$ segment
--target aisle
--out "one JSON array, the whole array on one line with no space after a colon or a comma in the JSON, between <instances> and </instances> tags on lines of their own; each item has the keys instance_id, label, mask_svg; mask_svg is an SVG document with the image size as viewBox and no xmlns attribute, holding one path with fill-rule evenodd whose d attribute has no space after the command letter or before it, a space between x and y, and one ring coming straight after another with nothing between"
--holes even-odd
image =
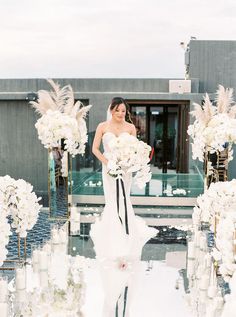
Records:
<instances>
[{"instance_id":1,"label":"aisle","mask_svg":"<svg viewBox=\"0 0 236 317\"><path fill-rule=\"evenodd\" d=\"M166 266L165 262L155 261L149 262L152 264L152 268L147 272L148 262L141 261L140 267L139 276L135 276L135 280L139 285L135 285L132 302L130 305L130 315L128 315L128 307L126 307L126 315L123 317L141 317L145 316L152 317L191 317L191 313L184 298L185 294L183 286L183 281L181 280L179 289L175 290L176 281L179 276L178 269ZM104 295L101 278L95 260L91 260L91 266L85 272L85 279L87 287L84 311L85 317L103 317L102 314ZM128 296L131 295L128 291Z\"/></svg>"}]
</instances>

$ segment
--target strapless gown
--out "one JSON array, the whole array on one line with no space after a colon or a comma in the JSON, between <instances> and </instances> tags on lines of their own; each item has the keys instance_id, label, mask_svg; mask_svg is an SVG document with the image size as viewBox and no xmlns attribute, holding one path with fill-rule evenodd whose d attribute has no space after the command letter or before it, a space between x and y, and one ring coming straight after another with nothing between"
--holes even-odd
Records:
<instances>
[{"instance_id":1,"label":"strapless gown","mask_svg":"<svg viewBox=\"0 0 236 317\"><path fill-rule=\"evenodd\" d=\"M125 208L124 197L122 191L121 184L119 184L119 214L117 208L117 190L116 179L108 174L107 166L103 165L102 170L103 185L105 200L105 207L101 219L98 219L91 227L90 235L93 241L97 259L103 260L104 259L114 260L120 258L124 258L131 261L140 259L141 257L142 249L144 245L148 240L156 235L158 231L156 229L148 227L145 223L143 219L135 215L130 199L130 194L132 178L132 174L126 174L123 178L126 199L127 211L127 215L125 218ZM109 143L112 138L117 138L112 132L106 132L103 137L104 156L110 151L109 147ZM125 222L128 227L128 235L126 229Z\"/></svg>"}]
</instances>

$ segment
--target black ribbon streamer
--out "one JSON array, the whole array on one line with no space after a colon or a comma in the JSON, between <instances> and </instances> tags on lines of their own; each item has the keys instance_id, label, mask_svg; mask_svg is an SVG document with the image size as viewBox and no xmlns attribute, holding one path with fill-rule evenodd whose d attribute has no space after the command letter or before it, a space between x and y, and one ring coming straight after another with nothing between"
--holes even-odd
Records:
<instances>
[{"instance_id":1,"label":"black ribbon streamer","mask_svg":"<svg viewBox=\"0 0 236 317\"><path fill-rule=\"evenodd\" d=\"M124 292L124 301L123 299L124 303L123 312L123 317L125 317L126 313L127 298L128 296L128 286L126 286ZM119 300L121 296L122 295L120 295L116 303L116 317L120 316L119 315Z\"/></svg>"},{"instance_id":2,"label":"black ribbon streamer","mask_svg":"<svg viewBox=\"0 0 236 317\"><path fill-rule=\"evenodd\" d=\"M123 179L119 178L117 178L116 181L116 192L117 204L117 208L118 216L122 225L123 225L123 222L120 216L119 211L119 194L120 196L119 189L119 182L120 180L123 196L124 200L125 214L125 226L126 234L128 234L129 235L128 220L127 206L127 202L126 197L124 184Z\"/></svg>"}]
</instances>

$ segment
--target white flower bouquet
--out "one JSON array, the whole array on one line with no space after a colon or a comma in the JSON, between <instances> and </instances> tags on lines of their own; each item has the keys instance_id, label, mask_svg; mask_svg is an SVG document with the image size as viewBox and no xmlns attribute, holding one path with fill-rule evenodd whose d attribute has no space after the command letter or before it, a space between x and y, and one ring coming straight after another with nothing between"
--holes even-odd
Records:
<instances>
[{"instance_id":1,"label":"white flower bouquet","mask_svg":"<svg viewBox=\"0 0 236 317\"><path fill-rule=\"evenodd\" d=\"M207 93L205 97L203 106L195 103L195 110L191 114L195 117L195 121L188 128L188 133L193 140L192 147L192 153L193 159L198 159L203 162L204 158L204 153L207 152L213 153L218 151L220 152L224 150L225 143L228 143L229 155L228 160L232 160L232 144L236 143L236 121L235 117L236 113L236 105L235 105L232 97L233 93L233 89L226 89L220 85L217 91L216 106L214 106Z\"/></svg>"},{"instance_id":2,"label":"white flower bouquet","mask_svg":"<svg viewBox=\"0 0 236 317\"><path fill-rule=\"evenodd\" d=\"M212 183L206 191L202 195L198 196L197 201L197 206L194 207L194 211L192 216L194 225L198 225L202 222L207 222L213 226L214 226L215 217L224 217L224 215L232 211L232 210L236 210L236 181L234 178L232 181L220 182Z\"/></svg>"},{"instance_id":3,"label":"white flower bouquet","mask_svg":"<svg viewBox=\"0 0 236 317\"><path fill-rule=\"evenodd\" d=\"M85 118L88 111L91 107L91 105L84 107L80 101L77 101L74 105L74 96L73 91L70 85L65 86L62 88L51 80L47 80L55 90L50 92L43 90L38 90L38 101L31 101L30 103L42 117L40 117L35 125L38 132L38 136L45 148L49 148L61 146L61 140L64 139L65 150L69 152L73 157L78 154L84 154L85 150L85 144L88 139Z\"/></svg>"},{"instance_id":4,"label":"white flower bouquet","mask_svg":"<svg viewBox=\"0 0 236 317\"><path fill-rule=\"evenodd\" d=\"M151 149L151 147L142 141L140 141L135 137L127 133L123 133L118 137L112 139L108 144L110 151L104 154L108 160L108 165L109 175L116 177L121 177L126 173L135 173L134 179L136 183L140 188L144 187L146 183L150 181L151 177L150 167L149 162L150 161L149 156Z\"/></svg>"},{"instance_id":5,"label":"white flower bouquet","mask_svg":"<svg viewBox=\"0 0 236 317\"><path fill-rule=\"evenodd\" d=\"M21 179L15 180L8 175L0 178L0 204L4 213L5 217L9 216L13 219L11 226L12 228L16 229L16 232L19 233L20 237L27 237L27 230L31 230L37 221L39 212L42 206L37 202L42 198L38 198L33 191L33 186L27 182Z\"/></svg>"}]
</instances>

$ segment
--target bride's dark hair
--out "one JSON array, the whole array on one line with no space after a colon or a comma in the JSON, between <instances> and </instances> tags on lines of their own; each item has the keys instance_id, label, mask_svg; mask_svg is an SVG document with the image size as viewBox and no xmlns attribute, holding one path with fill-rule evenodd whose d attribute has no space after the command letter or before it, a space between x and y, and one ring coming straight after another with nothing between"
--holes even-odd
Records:
<instances>
[{"instance_id":1,"label":"bride's dark hair","mask_svg":"<svg viewBox=\"0 0 236 317\"><path fill-rule=\"evenodd\" d=\"M114 97L111 102L110 107L110 111L116 108L121 104L124 104L126 108L125 122L126 121L132 123L133 123L131 117L131 115L129 110L129 106L128 104L123 98L119 97Z\"/></svg>"}]
</instances>

